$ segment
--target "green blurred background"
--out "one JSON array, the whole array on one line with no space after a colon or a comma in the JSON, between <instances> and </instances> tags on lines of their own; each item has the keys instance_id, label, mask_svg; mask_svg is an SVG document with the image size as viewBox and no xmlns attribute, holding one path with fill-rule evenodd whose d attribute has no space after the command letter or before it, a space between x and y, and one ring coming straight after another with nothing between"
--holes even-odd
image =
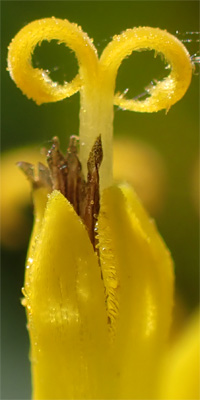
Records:
<instances>
[{"instance_id":1,"label":"green blurred background","mask_svg":"<svg viewBox=\"0 0 200 400\"><path fill-rule=\"evenodd\" d=\"M99 54L114 35L134 26L150 26L165 29L182 40L186 40L185 44L192 56L198 49L196 35L187 33L198 31L199 1L62 1L2 1L2 151L33 143L45 145L52 136L56 135L60 137L62 148L66 147L69 135L78 133L79 94L61 102L37 106L23 95L10 78L6 68L7 46L16 33L26 24L36 19L53 16L68 19L72 22L76 22L93 38ZM198 158L198 146L199 127L198 112L199 106L198 75L194 74L191 86L184 98L171 109L167 115L163 111L153 114L139 114L115 109L114 130L116 137L124 134L152 145L163 157L168 172L168 190L164 209L157 219L157 225L172 253L175 262L177 287L190 313L198 304L198 229L199 225L198 212L194 199L194 171ZM21 289L23 283L24 265L26 253L26 246L20 250L12 251L2 248L2 363L2 399L29 399L31 394L28 354L29 347L24 310L20 305ZM152 79L160 79L166 75L163 62L158 56L155 60L152 52L134 53L120 68L117 80L117 90L123 91L130 87L128 96L133 97L143 92ZM36 49L33 60L34 65L50 70L52 79L60 81L71 79L76 74L77 66L74 55L62 45L58 46L53 42Z\"/></svg>"}]
</instances>

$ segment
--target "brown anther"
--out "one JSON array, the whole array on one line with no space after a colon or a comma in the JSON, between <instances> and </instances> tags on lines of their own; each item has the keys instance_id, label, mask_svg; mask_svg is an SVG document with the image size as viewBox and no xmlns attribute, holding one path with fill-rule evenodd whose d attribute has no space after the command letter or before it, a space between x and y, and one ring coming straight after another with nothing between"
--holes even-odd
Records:
<instances>
[{"instance_id":1,"label":"brown anther","mask_svg":"<svg viewBox=\"0 0 200 400\"><path fill-rule=\"evenodd\" d=\"M52 188L52 184L50 176L50 172L47 166L39 162L38 165L38 175L36 175L35 171L35 167L34 165L27 162L17 162L16 165L21 169L28 179L32 185L33 189L35 189L41 187L48 187L50 192Z\"/></svg>"},{"instance_id":2,"label":"brown anther","mask_svg":"<svg viewBox=\"0 0 200 400\"><path fill-rule=\"evenodd\" d=\"M59 141L57 137L54 137L52 140L53 144L50 150L48 151L47 156L47 161L50 171L52 183L52 186L53 190L60 190L60 191L65 197L65 183L68 170L67 169L66 161L64 157L59 148Z\"/></svg>"},{"instance_id":3,"label":"brown anther","mask_svg":"<svg viewBox=\"0 0 200 400\"><path fill-rule=\"evenodd\" d=\"M20 162L17 164L26 175L32 184L33 188L37 188L43 186L49 187L49 190L59 190L68 200L73 206L75 211L82 219L87 229L92 245L97 252L95 234L94 228L98 217L99 209L99 169L102 161L103 155L102 149L101 136L98 136L89 155L87 166L88 169L87 182L85 180L82 171L82 167L78 155L78 150L79 138L76 136L71 136L66 156L63 155L59 147L59 141L57 137L52 138L52 147L47 153L47 161L48 167L41 163L38 163L38 175L36 178L34 167L33 165L25 162Z\"/></svg>"},{"instance_id":4,"label":"brown anther","mask_svg":"<svg viewBox=\"0 0 200 400\"><path fill-rule=\"evenodd\" d=\"M42 163L40 162L38 162L38 180L45 186L50 186L48 187L52 188L52 183L51 179L50 172L49 168Z\"/></svg>"},{"instance_id":5,"label":"brown anther","mask_svg":"<svg viewBox=\"0 0 200 400\"><path fill-rule=\"evenodd\" d=\"M35 168L33 164L27 162L19 161L21 162L17 162L16 164L23 172L30 181L32 183L34 183L35 179Z\"/></svg>"},{"instance_id":6,"label":"brown anther","mask_svg":"<svg viewBox=\"0 0 200 400\"><path fill-rule=\"evenodd\" d=\"M88 164L87 162L88 172L85 197L82 208L81 212L81 216L87 228L90 239L95 248L95 239L94 230L98 214L99 214L100 201L99 186L99 170L103 157L102 144L101 140L101 136L98 136L89 155Z\"/></svg>"},{"instance_id":7,"label":"brown anther","mask_svg":"<svg viewBox=\"0 0 200 400\"><path fill-rule=\"evenodd\" d=\"M67 152L66 158L68 169L68 173L65 187L66 191L66 197L70 202L73 206L78 215L80 215L80 204L82 199L85 183L82 171L82 167L78 157L78 148L79 138L76 136L71 136L70 139L69 146Z\"/></svg>"}]
</instances>

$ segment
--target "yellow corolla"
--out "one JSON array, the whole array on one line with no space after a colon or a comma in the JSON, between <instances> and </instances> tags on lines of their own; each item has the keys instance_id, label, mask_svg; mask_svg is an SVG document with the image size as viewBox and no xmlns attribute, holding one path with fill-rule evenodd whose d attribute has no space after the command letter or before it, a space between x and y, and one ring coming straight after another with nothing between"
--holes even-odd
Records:
<instances>
[{"instance_id":1,"label":"yellow corolla","mask_svg":"<svg viewBox=\"0 0 200 400\"><path fill-rule=\"evenodd\" d=\"M67 156L63 156L59 149L58 139L54 137L52 146L47 155L48 168L40 166L37 178L22 162L21 166L33 184L33 197L35 208L35 223L27 257L23 303L26 308L31 346L30 354L33 388L33 399L145 399L166 398L162 388L158 383L172 317L174 278L173 265L170 254L152 221L148 216L134 192L128 185L114 186L112 182L112 136L113 104L135 111L149 112L167 109L184 95L191 81L192 67L189 56L183 45L174 37L165 31L153 28L134 28L114 37L98 60L96 50L88 36L76 25L64 20L52 18L32 22L20 31L9 46L8 65L11 76L26 95L39 103L61 100L80 90L81 105L80 110L80 155L77 151L77 137L71 137ZM133 51L153 49L162 53L171 67L170 75L152 88L147 99L143 101L125 100L120 94L114 95L116 74L122 60ZM36 45L44 39L61 41L75 51L79 64L79 73L72 82L61 86L52 81L46 72L32 67L31 55Z\"/></svg>"}]
</instances>

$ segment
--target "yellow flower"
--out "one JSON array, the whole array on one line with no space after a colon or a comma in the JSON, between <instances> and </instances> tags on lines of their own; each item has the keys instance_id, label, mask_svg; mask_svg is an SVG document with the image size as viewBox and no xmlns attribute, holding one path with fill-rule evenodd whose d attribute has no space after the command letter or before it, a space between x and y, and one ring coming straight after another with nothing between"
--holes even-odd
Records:
<instances>
[{"instance_id":1,"label":"yellow flower","mask_svg":"<svg viewBox=\"0 0 200 400\"><path fill-rule=\"evenodd\" d=\"M86 398L95 399L120 398L151 399L165 396L157 384L160 366L164 355L172 317L174 281L173 264L168 250L156 229L154 222L150 219L131 188L126 185L114 186L112 182L112 137L113 103L125 109L143 112L150 112L167 109L182 97L190 84L192 69L189 55L183 45L170 34L157 28L134 28L114 37L98 60L96 50L88 36L76 25L64 20L52 18L32 22L21 30L9 46L8 65L11 76L26 95L40 104L44 102L58 101L80 90L81 105L80 110L80 156L77 155L76 138L72 137L66 157L60 153L57 139L53 138L53 145L47 156L49 168L36 177L29 170L27 175L34 185L33 196L35 208L35 222L27 258L23 303L26 307L31 345L30 357L31 361L34 399L49 399ZM122 60L134 51L153 49L162 53L172 68L169 76L151 88L145 101L127 100L120 94L114 95L116 74ZM47 72L31 67L31 55L37 43L43 40L57 39L75 51L79 64L79 73L72 81L61 86L51 81ZM22 164L22 169L26 169L26 164Z\"/></svg>"}]
</instances>

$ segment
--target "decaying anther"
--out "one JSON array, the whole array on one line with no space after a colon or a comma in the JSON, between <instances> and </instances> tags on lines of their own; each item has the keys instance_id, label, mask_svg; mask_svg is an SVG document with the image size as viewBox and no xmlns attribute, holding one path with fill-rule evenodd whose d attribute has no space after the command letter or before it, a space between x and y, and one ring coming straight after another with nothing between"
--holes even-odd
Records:
<instances>
[{"instance_id":1,"label":"decaying anther","mask_svg":"<svg viewBox=\"0 0 200 400\"><path fill-rule=\"evenodd\" d=\"M38 171L36 176L34 167L32 164L25 162L19 162L18 165L26 175L31 182L34 189L44 186L48 187L50 192L55 189L60 191L68 200L73 205L74 209L83 221L88 231L89 237L95 249L95 232L94 230L99 211L99 170L103 156L101 136L98 136L89 155L87 166L88 172L86 181L83 174L81 163L78 156L78 147L79 139L75 136L71 136L66 155L63 155L59 147L59 141L57 137L52 138L52 146L47 153L47 163L48 167L41 163L38 163Z\"/></svg>"}]
</instances>

